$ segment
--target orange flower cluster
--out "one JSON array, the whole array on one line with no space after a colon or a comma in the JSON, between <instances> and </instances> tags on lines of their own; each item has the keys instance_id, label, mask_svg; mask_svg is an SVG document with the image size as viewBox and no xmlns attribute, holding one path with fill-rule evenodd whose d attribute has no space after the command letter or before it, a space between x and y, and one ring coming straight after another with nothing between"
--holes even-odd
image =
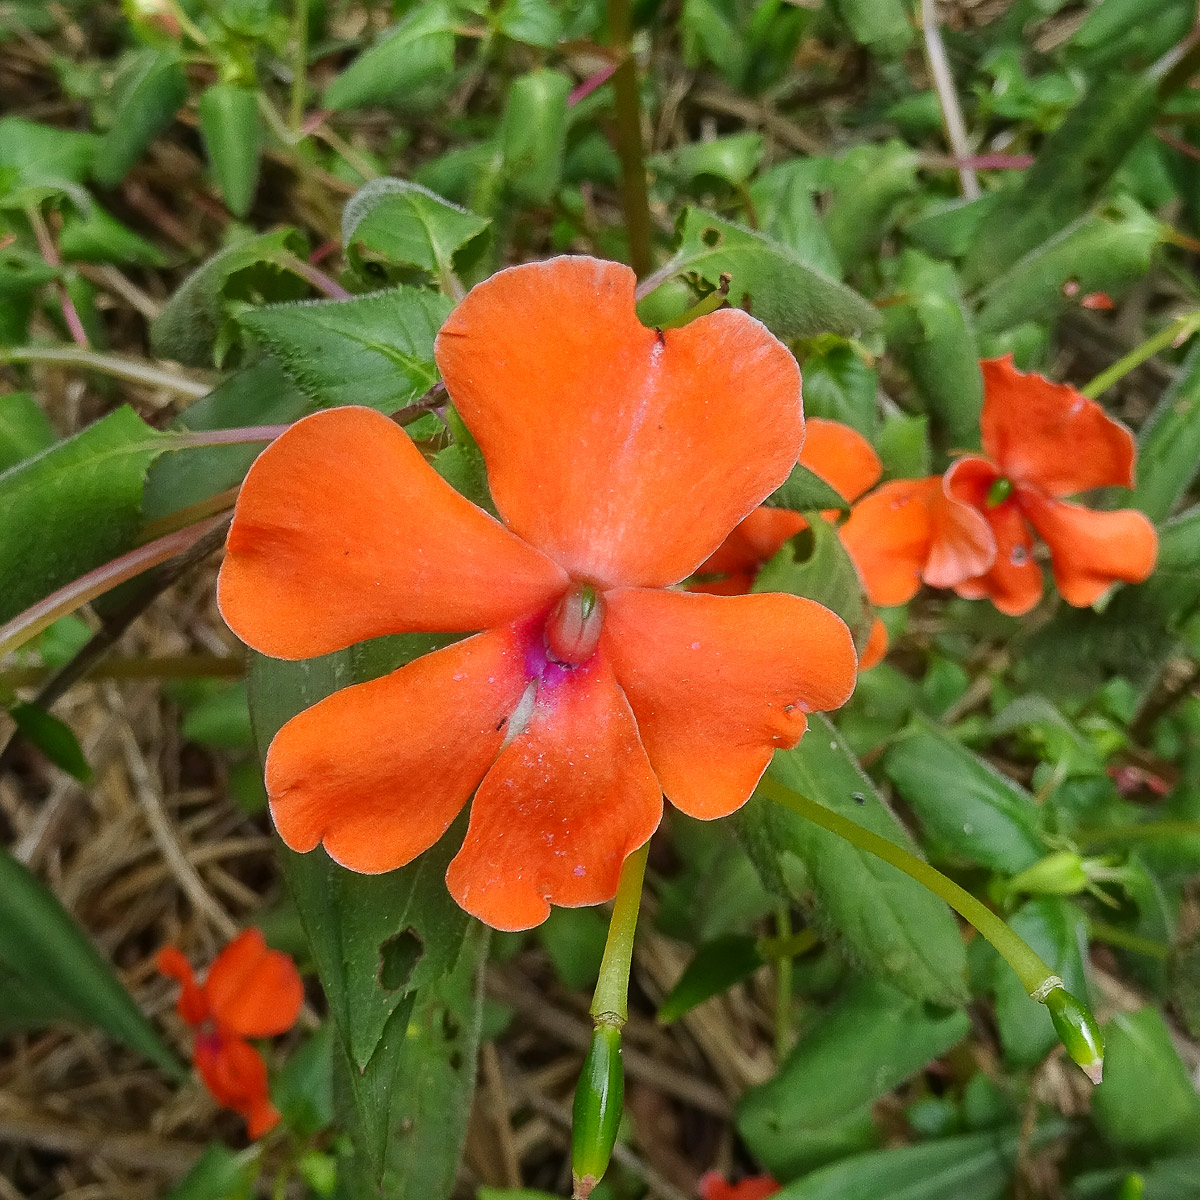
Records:
<instances>
[{"instance_id":1,"label":"orange flower cluster","mask_svg":"<svg viewBox=\"0 0 1200 1200\"><path fill-rule=\"evenodd\" d=\"M247 1039L272 1037L285 1032L296 1023L303 1001L303 985L292 959L284 953L268 949L258 928L244 930L219 953L202 984L198 984L189 962L175 946L160 949L156 962L159 971L183 985L176 1007L180 1018L195 1029L193 1056L195 1067L216 1101L244 1116L250 1138L258 1138L276 1126L281 1114L270 1102L266 1063Z\"/></svg>"},{"instance_id":2,"label":"orange flower cluster","mask_svg":"<svg viewBox=\"0 0 1200 1200\"><path fill-rule=\"evenodd\" d=\"M379 635L418 631L484 631L414 661L383 678L340 691L286 723L270 746L264 774L276 828L294 851L324 847L335 860L359 872L383 872L406 864L441 838L474 793L465 839L446 876L450 891L466 910L498 929L522 929L545 920L551 903L576 906L612 899L624 859L648 840L661 819L663 797L699 819L724 816L746 802L777 748L796 745L810 712L838 708L854 689L856 660L850 633L838 616L810 600L779 594L716 596L675 590L789 474L804 442L799 370L790 352L745 311L723 310L663 333L636 319L633 272L618 263L568 257L506 269L472 290L436 339L435 356L454 406L481 449L499 522L442 481L398 425L365 407L323 411L294 425L256 460L240 493L217 592L222 614L239 637L262 653L289 659L324 654Z\"/></svg>"}]
</instances>

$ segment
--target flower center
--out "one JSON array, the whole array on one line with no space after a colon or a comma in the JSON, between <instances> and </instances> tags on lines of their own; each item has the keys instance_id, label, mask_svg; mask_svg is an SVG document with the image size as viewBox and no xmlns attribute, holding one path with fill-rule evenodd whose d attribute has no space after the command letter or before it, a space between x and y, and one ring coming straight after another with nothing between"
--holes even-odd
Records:
<instances>
[{"instance_id":1,"label":"flower center","mask_svg":"<svg viewBox=\"0 0 1200 1200\"><path fill-rule=\"evenodd\" d=\"M1011 494L1013 489L1013 484L1008 478L1000 477L994 481L987 492L986 501L988 507L997 507L1005 502Z\"/></svg>"},{"instance_id":2,"label":"flower center","mask_svg":"<svg viewBox=\"0 0 1200 1200\"><path fill-rule=\"evenodd\" d=\"M547 649L557 661L574 666L581 664L591 657L597 647L603 623L603 600L591 584L576 582L569 588L551 614L544 629Z\"/></svg>"}]
</instances>

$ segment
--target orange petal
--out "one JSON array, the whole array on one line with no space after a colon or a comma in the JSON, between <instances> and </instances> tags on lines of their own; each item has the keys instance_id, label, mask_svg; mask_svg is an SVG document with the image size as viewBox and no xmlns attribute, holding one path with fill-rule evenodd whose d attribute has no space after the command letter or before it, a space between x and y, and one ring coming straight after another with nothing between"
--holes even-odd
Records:
<instances>
[{"instance_id":1,"label":"orange petal","mask_svg":"<svg viewBox=\"0 0 1200 1200\"><path fill-rule=\"evenodd\" d=\"M419 658L384 677L338 691L285 724L270 746L264 775L279 835L292 850L307 852L323 841L331 858L352 870L374 874L403 866L435 843L456 817L498 753L504 738L504 727L528 683L523 656L527 635L513 626L480 634Z\"/></svg>"},{"instance_id":2,"label":"orange petal","mask_svg":"<svg viewBox=\"0 0 1200 1200\"><path fill-rule=\"evenodd\" d=\"M698 575L746 573L753 576L792 537L807 527L807 521L803 515L788 509L760 506L743 519L722 544L698 569ZM690 591L712 590L702 586L692 585ZM736 592L722 592L718 594L736 594Z\"/></svg>"},{"instance_id":3,"label":"orange petal","mask_svg":"<svg viewBox=\"0 0 1200 1200\"><path fill-rule=\"evenodd\" d=\"M197 1026L209 1018L210 1014L207 998L197 983L191 965L179 949L173 946L166 946L159 950L155 962L157 970L162 974L178 981L181 985L181 992L176 1005L177 1012L182 1020L189 1025Z\"/></svg>"},{"instance_id":4,"label":"orange petal","mask_svg":"<svg viewBox=\"0 0 1200 1200\"><path fill-rule=\"evenodd\" d=\"M806 728L806 712L834 710L848 699L855 685L856 657L850 633L839 617L813 601L776 593L725 597L655 590L623 589L606 593L607 612L602 644L608 647L616 674L631 704L646 751L669 800L687 814L707 820L732 812L748 799L777 747L794 747Z\"/></svg>"},{"instance_id":5,"label":"orange petal","mask_svg":"<svg viewBox=\"0 0 1200 1200\"><path fill-rule=\"evenodd\" d=\"M210 1092L219 1103L237 1112L247 1120L249 1137L256 1138L269 1131L278 1122L280 1114L270 1103L266 1064L259 1053L241 1038L203 1035L197 1039L194 1057L196 1067Z\"/></svg>"},{"instance_id":6,"label":"orange petal","mask_svg":"<svg viewBox=\"0 0 1200 1200\"><path fill-rule=\"evenodd\" d=\"M1127 428L1107 415L1102 407L1067 385L1054 383L1037 374L1017 371L1010 356L981 362L985 392L981 423L983 447L1004 475L1017 482L1035 485L1054 496L1064 496L1108 485L1132 486L1136 448L1132 433Z\"/></svg>"},{"instance_id":7,"label":"orange petal","mask_svg":"<svg viewBox=\"0 0 1200 1200\"><path fill-rule=\"evenodd\" d=\"M686 577L719 546L731 529L787 477L803 442L799 370L790 353L761 324L740 310L722 310L663 333L641 326L634 310L635 275L625 265L585 257L563 257L502 270L469 293L438 335L435 353L452 399L483 450L496 507L512 530L574 575L604 584L667 585Z\"/></svg>"},{"instance_id":8,"label":"orange petal","mask_svg":"<svg viewBox=\"0 0 1200 1200\"><path fill-rule=\"evenodd\" d=\"M303 984L292 958L285 953L268 949L260 929L251 927L243 931L226 946L213 962L203 988L213 1016L222 1029L247 1038L269 1037L283 1033L294 1025L303 1003Z\"/></svg>"},{"instance_id":9,"label":"orange petal","mask_svg":"<svg viewBox=\"0 0 1200 1200\"><path fill-rule=\"evenodd\" d=\"M464 844L447 871L447 886L462 907L495 929L514 930L533 927L548 917L550 904L576 906L601 903L615 896L621 866L628 855L648 840L662 817L661 791L641 743L631 710L601 649L584 666L572 669L549 664L543 674L528 727L503 750L477 791Z\"/></svg>"},{"instance_id":10,"label":"orange petal","mask_svg":"<svg viewBox=\"0 0 1200 1200\"><path fill-rule=\"evenodd\" d=\"M880 619L874 618L869 633L867 643L862 652L858 667L860 674L881 662L886 656L889 645L889 635L886 627Z\"/></svg>"},{"instance_id":11,"label":"orange petal","mask_svg":"<svg viewBox=\"0 0 1200 1200\"><path fill-rule=\"evenodd\" d=\"M1116 581L1135 583L1145 580L1153 570L1157 556L1157 534L1153 525L1142 513L1132 510L1101 512L1047 497L1031 489L1020 489L1020 502L1030 521L1050 549L1053 573L1058 590L1069 604L1079 607L1091 606Z\"/></svg>"},{"instance_id":12,"label":"orange petal","mask_svg":"<svg viewBox=\"0 0 1200 1200\"><path fill-rule=\"evenodd\" d=\"M919 591L921 578L933 539L932 504L940 486L940 479L936 476L918 480L899 480L886 483L854 506L848 519L839 532L844 546L856 566L868 597L874 605L891 606L906 603Z\"/></svg>"},{"instance_id":13,"label":"orange petal","mask_svg":"<svg viewBox=\"0 0 1200 1200\"><path fill-rule=\"evenodd\" d=\"M932 498L931 512L933 525L933 536L922 576L924 583L937 588L951 588L965 579L977 576L991 567L997 554L995 537L985 514L976 506L963 502L950 491L949 475L943 475L939 491Z\"/></svg>"},{"instance_id":14,"label":"orange petal","mask_svg":"<svg viewBox=\"0 0 1200 1200\"><path fill-rule=\"evenodd\" d=\"M946 485L950 494L984 516L991 530L995 547L994 558L986 570L952 585L960 596L970 599L990 598L1000 612L1015 616L1022 615L1036 606L1043 592L1042 571L1033 558L1033 538L1015 492L999 504L990 504L988 498L993 486L1001 477L997 468L987 460L976 457L966 457L957 461L946 474Z\"/></svg>"},{"instance_id":15,"label":"orange petal","mask_svg":"<svg viewBox=\"0 0 1200 1200\"><path fill-rule=\"evenodd\" d=\"M453 490L434 472L401 428L374 410L351 407L321 411L295 424L262 453L251 468L239 496L218 586L218 601L225 620L241 639L266 655L296 659L327 653L375 636L408 631L469 631L499 625L547 605L566 586L563 572Z\"/></svg>"},{"instance_id":16,"label":"orange petal","mask_svg":"<svg viewBox=\"0 0 1200 1200\"><path fill-rule=\"evenodd\" d=\"M805 439L799 462L831 486L848 502L856 500L879 481L882 473L882 465L878 455L868 440L856 430L839 422L817 418L806 418Z\"/></svg>"}]
</instances>

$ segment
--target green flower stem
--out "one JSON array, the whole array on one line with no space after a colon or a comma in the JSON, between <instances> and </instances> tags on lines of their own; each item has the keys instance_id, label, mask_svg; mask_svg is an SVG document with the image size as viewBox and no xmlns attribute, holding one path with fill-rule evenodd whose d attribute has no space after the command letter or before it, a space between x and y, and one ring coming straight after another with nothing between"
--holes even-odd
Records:
<instances>
[{"instance_id":1,"label":"green flower stem","mask_svg":"<svg viewBox=\"0 0 1200 1200\"><path fill-rule=\"evenodd\" d=\"M1200 327L1200 311L1193 311L1176 320L1129 352L1092 380L1081 390L1081 394L1090 399L1095 399L1127 374L1161 351L1191 337Z\"/></svg>"},{"instance_id":2,"label":"green flower stem","mask_svg":"<svg viewBox=\"0 0 1200 1200\"><path fill-rule=\"evenodd\" d=\"M1167 838L1190 837L1200 836L1200 821L1175 820L1142 823L1116 827L1109 829L1079 830L1073 839L1080 845L1089 846Z\"/></svg>"},{"instance_id":3,"label":"green flower stem","mask_svg":"<svg viewBox=\"0 0 1200 1200\"><path fill-rule=\"evenodd\" d=\"M627 857L622 868L597 984L590 1012L596 1024L624 1026L628 1015L627 1002L628 986L635 933L649 848L648 843Z\"/></svg>"},{"instance_id":4,"label":"green flower stem","mask_svg":"<svg viewBox=\"0 0 1200 1200\"><path fill-rule=\"evenodd\" d=\"M630 0L608 0L610 44L620 57L619 65L611 77L614 93L616 147L621 166L622 199L629 244L630 264L639 278L653 270L652 229L647 188L636 61L631 48L632 29Z\"/></svg>"},{"instance_id":5,"label":"green flower stem","mask_svg":"<svg viewBox=\"0 0 1200 1200\"><path fill-rule=\"evenodd\" d=\"M1110 945L1162 961L1166 961L1170 955L1170 948L1164 944L1131 933L1119 927L1096 921L1088 921L1088 939L1106 943Z\"/></svg>"},{"instance_id":6,"label":"green flower stem","mask_svg":"<svg viewBox=\"0 0 1200 1200\"><path fill-rule=\"evenodd\" d=\"M892 865L944 900L967 921L997 950L1018 976L1023 986L1035 999L1044 1000L1048 982L1052 988L1058 977L1042 959L1000 918L976 898L931 866L895 844L784 786L768 774L760 781L759 790L765 796Z\"/></svg>"},{"instance_id":7,"label":"green flower stem","mask_svg":"<svg viewBox=\"0 0 1200 1200\"><path fill-rule=\"evenodd\" d=\"M85 674L88 679L148 679L241 678L245 673L245 662L241 656L192 654L110 659L97 663ZM0 672L0 698L10 689L30 687L39 684L53 674L53 668L45 666L25 666Z\"/></svg>"},{"instance_id":8,"label":"green flower stem","mask_svg":"<svg viewBox=\"0 0 1200 1200\"><path fill-rule=\"evenodd\" d=\"M307 87L308 45L308 15L309 0L294 0L292 79L291 83L289 117L292 128L298 131L303 123Z\"/></svg>"},{"instance_id":9,"label":"green flower stem","mask_svg":"<svg viewBox=\"0 0 1200 1200\"><path fill-rule=\"evenodd\" d=\"M100 353L79 347L44 347L30 346L0 348L0 364L25 363L58 364L89 369L144 386L168 390L191 399L197 399L208 394L211 389L210 385L174 374L136 359Z\"/></svg>"},{"instance_id":10,"label":"green flower stem","mask_svg":"<svg viewBox=\"0 0 1200 1200\"><path fill-rule=\"evenodd\" d=\"M775 1037L776 1060L782 1062L791 1048L792 1038L791 1018L793 995L793 981L792 956L784 954L775 959L776 986ZM790 910L781 904L776 914L777 942L782 943L789 942L793 936Z\"/></svg>"}]
</instances>

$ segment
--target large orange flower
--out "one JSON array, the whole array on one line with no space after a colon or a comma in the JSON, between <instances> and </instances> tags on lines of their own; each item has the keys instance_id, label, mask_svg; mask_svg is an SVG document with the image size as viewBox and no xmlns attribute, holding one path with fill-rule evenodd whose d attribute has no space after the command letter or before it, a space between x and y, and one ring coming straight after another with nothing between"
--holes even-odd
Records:
<instances>
[{"instance_id":1,"label":"large orange flower","mask_svg":"<svg viewBox=\"0 0 1200 1200\"><path fill-rule=\"evenodd\" d=\"M627 267L588 258L563 258L504 270L471 291L436 339L436 357L452 400L482 450L500 523L456 493L434 472L400 428L372 410L352 408L321 412L293 426L255 461L240 494L218 590L223 615L238 636L262 653L292 659L327 653L370 637L408 631L484 631L412 662L390 675L334 694L284 725L267 753L266 784L283 841L300 852L319 845L350 869L376 873L404 865L438 840L475 791L466 838L446 877L461 906L498 929L520 929L542 922L552 903L581 906L612 898L624 859L649 838L661 818L662 792L681 810L704 819L728 814L747 799L776 749L796 744L810 711L837 708L853 689L855 662L849 631L833 613L812 602L785 595L718 597L669 590L711 555L731 529L787 476L803 441L799 372L789 352L747 313L725 309L665 334L640 325L634 312L634 277Z\"/></svg>"},{"instance_id":2,"label":"large orange flower","mask_svg":"<svg viewBox=\"0 0 1200 1200\"><path fill-rule=\"evenodd\" d=\"M1071 606L1091 606L1115 581L1140 582L1152 572L1157 554L1157 534L1150 520L1132 509L1101 513L1060 498L1104 486L1132 486L1136 448L1130 431L1072 388L1015 369L1011 356L982 362L985 396L981 422L982 442L986 456L961 457L945 475L950 495L973 506L989 522L998 548L992 568L955 585L958 593L969 598L990 597L1000 611L1017 616L1035 607L1043 592L1043 576L1033 557L1034 531L1049 548L1056 588Z\"/></svg>"},{"instance_id":3,"label":"large orange flower","mask_svg":"<svg viewBox=\"0 0 1200 1200\"><path fill-rule=\"evenodd\" d=\"M188 960L175 946L164 947L157 956L158 970L183 985L176 1007L181 1018L196 1030L193 1052L195 1066L215 1100L245 1117L250 1138L258 1138L275 1126L281 1115L270 1102L265 1061L246 1039L271 1037L287 1031L297 1020L303 1001L303 985L292 959L284 953L268 949L258 928L244 930L222 950L214 961L203 984L198 984Z\"/></svg>"}]
</instances>

